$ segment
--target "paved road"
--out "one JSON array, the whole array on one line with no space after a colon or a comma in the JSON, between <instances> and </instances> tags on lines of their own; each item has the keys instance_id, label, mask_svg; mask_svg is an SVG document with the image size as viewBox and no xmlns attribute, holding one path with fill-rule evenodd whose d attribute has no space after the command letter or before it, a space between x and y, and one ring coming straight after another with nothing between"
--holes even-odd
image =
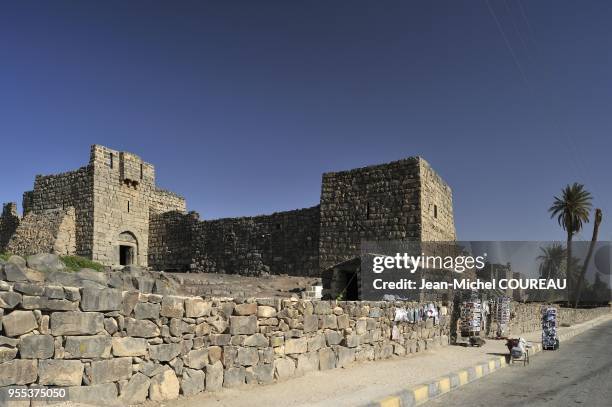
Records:
<instances>
[{"instance_id":1,"label":"paved road","mask_svg":"<svg viewBox=\"0 0 612 407\"><path fill-rule=\"evenodd\" d=\"M598 326L561 344L559 351L545 351L532 358L530 365L525 367L515 364L449 393L426 404L427 407L442 406L493 406L498 407L519 405L523 407L530 406L612 406L612 320Z\"/></svg>"}]
</instances>

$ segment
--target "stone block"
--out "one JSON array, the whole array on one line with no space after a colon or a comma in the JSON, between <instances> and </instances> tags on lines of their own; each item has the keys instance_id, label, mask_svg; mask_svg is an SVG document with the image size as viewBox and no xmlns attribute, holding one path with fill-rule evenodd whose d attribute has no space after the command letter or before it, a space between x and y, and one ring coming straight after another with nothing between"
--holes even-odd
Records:
<instances>
[{"instance_id":1,"label":"stone block","mask_svg":"<svg viewBox=\"0 0 612 407\"><path fill-rule=\"evenodd\" d=\"M189 318L196 318L210 315L212 310L212 306L211 302L203 300L202 298L186 298L184 302L185 304L185 316Z\"/></svg>"},{"instance_id":2,"label":"stone block","mask_svg":"<svg viewBox=\"0 0 612 407\"><path fill-rule=\"evenodd\" d=\"M201 370L189 369L185 368L183 372L181 380L181 386L182 394L187 397L191 396L204 391L205 387L205 373Z\"/></svg>"},{"instance_id":3,"label":"stone block","mask_svg":"<svg viewBox=\"0 0 612 407\"><path fill-rule=\"evenodd\" d=\"M336 366L338 368L347 366L355 361L355 349L351 348L347 348L342 346L338 346L335 348L336 354Z\"/></svg>"},{"instance_id":4,"label":"stone block","mask_svg":"<svg viewBox=\"0 0 612 407\"><path fill-rule=\"evenodd\" d=\"M223 385L224 388L228 388L237 387L241 385L245 384L246 376L246 371L244 367L233 367L225 370L224 374Z\"/></svg>"},{"instance_id":5,"label":"stone block","mask_svg":"<svg viewBox=\"0 0 612 407\"><path fill-rule=\"evenodd\" d=\"M319 319L317 315L305 315L304 318L303 328L305 333L307 333L314 332L318 330L319 323Z\"/></svg>"},{"instance_id":6,"label":"stone block","mask_svg":"<svg viewBox=\"0 0 612 407\"><path fill-rule=\"evenodd\" d=\"M303 374L312 371L317 371L319 368L319 357L318 352L309 352L302 354L298 355L297 361L297 365L296 374Z\"/></svg>"},{"instance_id":7,"label":"stone block","mask_svg":"<svg viewBox=\"0 0 612 407\"><path fill-rule=\"evenodd\" d=\"M7 292L0 292L0 308L11 309L15 308L22 300L22 295L18 293L13 291Z\"/></svg>"},{"instance_id":8,"label":"stone block","mask_svg":"<svg viewBox=\"0 0 612 407\"><path fill-rule=\"evenodd\" d=\"M327 346L337 345L340 344L343 339L342 335L338 332L333 330L326 330L325 333L326 340Z\"/></svg>"},{"instance_id":9,"label":"stone block","mask_svg":"<svg viewBox=\"0 0 612 407\"><path fill-rule=\"evenodd\" d=\"M160 318L161 305L153 303L144 303L140 302L135 305L134 310L134 314L135 318L140 320L147 319L156 320Z\"/></svg>"},{"instance_id":10,"label":"stone block","mask_svg":"<svg viewBox=\"0 0 612 407\"><path fill-rule=\"evenodd\" d=\"M161 311L161 315L166 317L175 318L182 318L184 313L184 299L180 297L174 296L164 296L162 300Z\"/></svg>"},{"instance_id":11,"label":"stone block","mask_svg":"<svg viewBox=\"0 0 612 407\"><path fill-rule=\"evenodd\" d=\"M279 358L274 361L275 371L275 377L279 380L285 380L293 376L295 372L295 363L292 359L288 358Z\"/></svg>"},{"instance_id":12,"label":"stone block","mask_svg":"<svg viewBox=\"0 0 612 407\"><path fill-rule=\"evenodd\" d=\"M257 307L257 316L260 318L272 318L276 316L277 312L275 308L270 306L266 306L262 305Z\"/></svg>"},{"instance_id":13,"label":"stone block","mask_svg":"<svg viewBox=\"0 0 612 407\"><path fill-rule=\"evenodd\" d=\"M221 390L223 382L223 376L224 372L223 365L220 361L206 366L206 375L205 379L206 383L206 391L216 391Z\"/></svg>"},{"instance_id":14,"label":"stone block","mask_svg":"<svg viewBox=\"0 0 612 407\"><path fill-rule=\"evenodd\" d=\"M183 359L186 366L193 369L203 369L207 365L209 358L208 354L209 350L205 348L201 348L201 349L189 351L184 357Z\"/></svg>"},{"instance_id":15,"label":"stone block","mask_svg":"<svg viewBox=\"0 0 612 407\"><path fill-rule=\"evenodd\" d=\"M141 294L137 291L127 291L122 294L123 298L120 313L125 316L129 317L138 303Z\"/></svg>"},{"instance_id":16,"label":"stone block","mask_svg":"<svg viewBox=\"0 0 612 407\"><path fill-rule=\"evenodd\" d=\"M120 290L112 288L99 289L91 288L84 288L82 291L82 297L80 306L83 311L117 311L121 309L122 298L122 293Z\"/></svg>"},{"instance_id":17,"label":"stone block","mask_svg":"<svg viewBox=\"0 0 612 407\"><path fill-rule=\"evenodd\" d=\"M171 344L150 345L149 350L149 354L151 359L162 362L166 362L171 360L180 354L181 350L181 344L177 343L169 343Z\"/></svg>"},{"instance_id":18,"label":"stone block","mask_svg":"<svg viewBox=\"0 0 612 407\"><path fill-rule=\"evenodd\" d=\"M146 339L142 338L122 337L112 337L112 352L114 356L121 357L130 357L147 356L147 343Z\"/></svg>"},{"instance_id":19,"label":"stone block","mask_svg":"<svg viewBox=\"0 0 612 407\"><path fill-rule=\"evenodd\" d=\"M284 349L286 354L298 354L307 352L308 348L307 347L308 342L306 337L301 337L303 338L289 339L285 341Z\"/></svg>"},{"instance_id":20,"label":"stone block","mask_svg":"<svg viewBox=\"0 0 612 407\"><path fill-rule=\"evenodd\" d=\"M16 357L18 350L17 348L8 347L4 346L0 346L0 365L4 363L12 360Z\"/></svg>"},{"instance_id":21,"label":"stone block","mask_svg":"<svg viewBox=\"0 0 612 407\"><path fill-rule=\"evenodd\" d=\"M223 348L219 346L209 346L208 349L208 353L209 363L212 364L216 363L217 361L221 361L223 357Z\"/></svg>"},{"instance_id":22,"label":"stone block","mask_svg":"<svg viewBox=\"0 0 612 407\"><path fill-rule=\"evenodd\" d=\"M244 346L259 347L266 347L269 345L269 341L267 337L262 334L259 333L246 337L243 343Z\"/></svg>"},{"instance_id":23,"label":"stone block","mask_svg":"<svg viewBox=\"0 0 612 407\"><path fill-rule=\"evenodd\" d=\"M117 394L117 386L113 383L102 384L85 386L68 387L68 393L70 396L70 401L76 403L81 403L89 405L115 405L118 403Z\"/></svg>"},{"instance_id":24,"label":"stone block","mask_svg":"<svg viewBox=\"0 0 612 407\"><path fill-rule=\"evenodd\" d=\"M65 295L64 290L62 286L46 286L44 289L43 296L49 299L65 299Z\"/></svg>"},{"instance_id":25,"label":"stone block","mask_svg":"<svg viewBox=\"0 0 612 407\"><path fill-rule=\"evenodd\" d=\"M136 373L131 377L126 385L121 389L121 393L118 400L125 405L141 404L145 402L149 393L149 389L151 381L147 376L141 373Z\"/></svg>"},{"instance_id":26,"label":"stone block","mask_svg":"<svg viewBox=\"0 0 612 407\"><path fill-rule=\"evenodd\" d=\"M70 311L68 312L53 312L50 321L52 336L72 335L93 335L104 330L104 317L102 313Z\"/></svg>"},{"instance_id":27,"label":"stone block","mask_svg":"<svg viewBox=\"0 0 612 407\"><path fill-rule=\"evenodd\" d=\"M22 282L18 282L14 284L13 290L26 295L35 296L41 296L44 291L44 286L39 284L27 283Z\"/></svg>"},{"instance_id":28,"label":"stone block","mask_svg":"<svg viewBox=\"0 0 612 407\"><path fill-rule=\"evenodd\" d=\"M20 358L25 359L45 359L52 358L54 354L54 338L50 335L27 335L21 337L19 347Z\"/></svg>"},{"instance_id":29,"label":"stone block","mask_svg":"<svg viewBox=\"0 0 612 407\"><path fill-rule=\"evenodd\" d=\"M38 383L42 385L67 386L80 386L81 384L84 370L84 366L82 362L78 360L69 360L47 359L38 361L38 370L39 378Z\"/></svg>"},{"instance_id":30,"label":"stone block","mask_svg":"<svg viewBox=\"0 0 612 407\"><path fill-rule=\"evenodd\" d=\"M23 311L17 310L11 312L11 313L2 317L2 324L5 334L10 337L19 336L32 331L39 327L34 314L32 311Z\"/></svg>"},{"instance_id":31,"label":"stone block","mask_svg":"<svg viewBox=\"0 0 612 407\"><path fill-rule=\"evenodd\" d=\"M38 362L35 360L27 360L16 359L0 364L0 387L12 385L23 385L35 382L38 376Z\"/></svg>"},{"instance_id":32,"label":"stone block","mask_svg":"<svg viewBox=\"0 0 612 407\"><path fill-rule=\"evenodd\" d=\"M85 359L110 358L111 354L112 340L110 336L98 335L94 336L67 336L65 339L64 352L65 350L64 359Z\"/></svg>"},{"instance_id":33,"label":"stone block","mask_svg":"<svg viewBox=\"0 0 612 407\"><path fill-rule=\"evenodd\" d=\"M234 311L235 315L242 316L256 315L258 310L258 307L256 303L245 303L241 304L237 304L234 308Z\"/></svg>"},{"instance_id":34,"label":"stone block","mask_svg":"<svg viewBox=\"0 0 612 407\"><path fill-rule=\"evenodd\" d=\"M27 257L27 266L31 268L44 273L48 273L65 270L66 267L59 257L58 255L47 253L42 253L38 254L35 254Z\"/></svg>"},{"instance_id":35,"label":"stone block","mask_svg":"<svg viewBox=\"0 0 612 407\"><path fill-rule=\"evenodd\" d=\"M10 262L4 265L4 274L6 281L13 282L29 282L28 276L27 276L25 267L14 263Z\"/></svg>"},{"instance_id":36,"label":"stone block","mask_svg":"<svg viewBox=\"0 0 612 407\"><path fill-rule=\"evenodd\" d=\"M336 367L336 356L334 352L331 348L323 348L318 351L319 358L319 362L320 370L327 370L332 369Z\"/></svg>"},{"instance_id":37,"label":"stone block","mask_svg":"<svg viewBox=\"0 0 612 407\"><path fill-rule=\"evenodd\" d=\"M121 358L117 358L106 360L91 362L91 365L87 372L88 377L92 385L114 382L121 380L129 379L132 374L132 358L128 357Z\"/></svg>"},{"instance_id":38,"label":"stone block","mask_svg":"<svg viewBox=\"0 0 612 407\"><path fill-rule=\"evenodd\" d=\"M147 320L137 320L130 318L126 318L126 331L128 336L146 338L151 338L156 337L160 335L160 330L158 326L151 321Z\"/></svg>"},{"instance_id":39,"label":"stone block","mask_svg":"<svg viewBox=\"0 0 612 407\"><path fill-rule=\"evenodd\" d=\"M257 333L257 318L254 314L250 316L230 316L230 334L235 335L241 335L239 334L247 335L251 335Z\"/></svg>"},{"instance_id":40,"label":"stone block","mask_svg":"<svg viewBox=\"0 0 612 407\"><path fill-rule=\"evenodd\" d=\"M242 366L252 366L256 365L259 361L259 354L256 348L246 347L240 347L237 352L236 363Z\"/></svg>"},{"instance_id":41,"label":"stone block","mask_svg":"<svg viewBox=\"0 0 612 407\"><path fill-rule=\"evenodd\" d=\"M253 366L252 371L256 380L260 384L271 384L274 380L274 375L275 369L274 364L260 364L262 365Z\"/></svg>"}]
</instances>

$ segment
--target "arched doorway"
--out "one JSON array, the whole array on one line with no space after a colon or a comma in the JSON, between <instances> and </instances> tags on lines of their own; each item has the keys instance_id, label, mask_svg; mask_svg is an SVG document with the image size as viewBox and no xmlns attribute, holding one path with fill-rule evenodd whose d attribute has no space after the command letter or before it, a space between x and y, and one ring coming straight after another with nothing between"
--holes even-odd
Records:
<instances>
[{"instance_id":1,"label":"arched doorway","mask_svg":"<svg viewBox=\"0 0 612 407\"><path fill-rule=\"evenodd\" d=\"M138 242L136 237L133 233L128 231L125 231L120 234L118 238L119 258L119 264L123 266L130 265L138 265Z\"/></svg>"}]
</instances>

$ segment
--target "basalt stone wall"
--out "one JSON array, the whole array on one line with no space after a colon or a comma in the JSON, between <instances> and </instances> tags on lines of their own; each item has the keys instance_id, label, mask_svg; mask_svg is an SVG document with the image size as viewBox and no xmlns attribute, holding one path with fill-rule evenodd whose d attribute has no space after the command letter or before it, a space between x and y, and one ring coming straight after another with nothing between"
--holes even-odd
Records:
<instances>
[{"instance_id":1,"label":"basalt stone wall","mask_svg":"<svg viewBox=\"0 0 612 407\"><path fill-rule=\"evenodd\" d=\"M192 271L250 275L259 275L265 272L301 276L319 276L319 206L314 207L253 217L231 218L197 222L193 224L192 239L193 254Z\"/></svg>"},{"instance_id":2,"label":"basalt stone wall","mask_svg":"<svg viewBox=\"0 0 612 407\"><path fill-rule=\"evenodd\" d=\"M334 265L358 256L362 240L382 241L395 240L421 241L436 240L455 240L455 231L452 206L452 194L450 189L421 157L412 157L391 163L332 173L323 174L321 197L320 251L320 266L323 271Z\"/></svg>"},{"instance_id":3,"label":"basalt stone wall","mask_svg":"<svg viewBox=\"0 0 612 407\"><path fill-rule=\"evenodd\" d=\"M192 242L192 229L198 218L196 213L185 214L179 211L169 211L171 212L159 213L151 212L149 217L148 266L156 270L175 271L185 271L189 269L191 264L193 255Z\"/></svg>"},{"instance_id":4,"label":"basalt stone wall","mask_svg":"<svg viewBox=\"0 0 612 407\"><path fill-rule=\"evenodd\" d=\"M264 299L244 301L156 295L115 289L77 288L38 285L26 282L0 283L0 387L16 385L23 386L43 385L67 387L72 401L127 405L152 400L167 400L204 391L215 391L251 383L267 384L312 371L344 367L355 361L376 360L416 353L448 344L449 316L444 314L437 322L432 318L415 323L393 322L395 307L416 307L416 303L349 302Z\"/></svg>"},{"instance_id":5,"label":"basalt stone wall","mask_svg":"<svg viewBox=\"0 0 612 407\"><path fill-rule=\"evenodd\" d=\"M3 209L0 215L0 253L6 251L7 246L10 239L15 232L19 224L20 220L17 211L16 203L11 202L3 205Z\"/></svg>"}]
</instances>

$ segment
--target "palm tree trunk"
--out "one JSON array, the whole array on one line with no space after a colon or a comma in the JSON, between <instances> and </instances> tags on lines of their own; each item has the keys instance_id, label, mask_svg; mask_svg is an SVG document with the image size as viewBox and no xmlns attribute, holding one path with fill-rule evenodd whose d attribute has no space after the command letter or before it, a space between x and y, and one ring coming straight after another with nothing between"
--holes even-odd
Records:
<instances>
[{"instance_id":1,"label":"palm tree trunk","mask_svg":"<svg viewBox=\"0 0 612 407\"><path fill-rule=\"evenodd\" d=\"M574 302L574 308L577 308L580 299L583 282L588 266L594 250L594 247L597 241L599 227L602 220L602 212L598 207L595 211L595 217L592 237L587 254L586 258L585 258L577 284L575 304Z\"/></svg>"},{"instance_id":2,"label":"palm tree trunk","mask_svg":"<svg viewBox=\"0 0 612 407\"><path fill-rule=\"evenodd\" d=\"M573 281L571 268L572 244L572 238L573 233L571 232L571 228L568 227L567 239L566 262L566 275L568 291L567 306L571 306L573 290Z\"/></svg>"}]
</instances>

